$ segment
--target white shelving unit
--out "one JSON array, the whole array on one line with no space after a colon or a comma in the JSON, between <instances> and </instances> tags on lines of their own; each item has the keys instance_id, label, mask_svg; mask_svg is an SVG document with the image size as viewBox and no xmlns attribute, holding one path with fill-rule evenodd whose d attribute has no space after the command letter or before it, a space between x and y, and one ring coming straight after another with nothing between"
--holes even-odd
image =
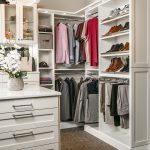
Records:
<instances>
[{"instance_id":1,"label":"white shelving unit","mask_svg":"<svg viewBox=\"0 0 150 150\"><path fill-rule=\"evenodd\" d=\"M44 9L40 9L39 7L38 12L38 18L39 22L38 24L39 26L43 26L50 27L52 30L52 32L38 32L39 38L38 43L39 59L39 63L42 62L46 62L48 65L48 67L38 67L40 73L40 77L42 77L51 78L52 82L52 83L49 84L45 83L46 84L41 83L40 85L44 87L54 89L55 85L55 77L54 72L55 74L54 68L55 64L54 57L54 14L49 11L51 10ZM46 41L45 43L43 42Z\"/></svg>"}]
</instances>

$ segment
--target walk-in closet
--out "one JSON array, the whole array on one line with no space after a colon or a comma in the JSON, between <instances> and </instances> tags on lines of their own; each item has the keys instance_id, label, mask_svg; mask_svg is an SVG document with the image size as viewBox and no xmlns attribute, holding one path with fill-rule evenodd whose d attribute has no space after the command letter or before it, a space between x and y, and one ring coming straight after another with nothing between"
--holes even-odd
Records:
<instances>
[{"instance_id":1,"label":"walk-in closet","mask_svg":"<svg viewBox=\"0 0 150 150\"><path fill-rule=\"evenodd\" d=\"M149 93L150 87L150 55L149 51L150 45L150 4L149 0L80 0L73 1L69 0L0 0L0 150L150 150L150 97Z\"/></svg>"}]
</instances>

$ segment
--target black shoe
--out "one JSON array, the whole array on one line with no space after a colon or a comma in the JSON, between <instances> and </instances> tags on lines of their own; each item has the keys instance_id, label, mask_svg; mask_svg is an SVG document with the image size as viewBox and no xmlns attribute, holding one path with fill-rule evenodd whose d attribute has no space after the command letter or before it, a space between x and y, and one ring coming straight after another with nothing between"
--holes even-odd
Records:
<instances>
[{"instance_id":1,"label":"black shoe","mask_svg":"<svg viewBox=\"0 0 150 150\"><path fill-rule=\"evenodd\" d=\"M130 30L129 29L129 27L130 23L128 22L126 22L124 26L120 31Z\"/></svg>"},{"instance_id":2,"label":"black shoe","mask_svg":"<svg viewBox=\"0 0 150 150\"><path fill-rule=\"evenodd\" d=\"M129 58L127 58L126 61L126 63L124 67L120 72L129 72Z\"/></svg>"}]
</instances>

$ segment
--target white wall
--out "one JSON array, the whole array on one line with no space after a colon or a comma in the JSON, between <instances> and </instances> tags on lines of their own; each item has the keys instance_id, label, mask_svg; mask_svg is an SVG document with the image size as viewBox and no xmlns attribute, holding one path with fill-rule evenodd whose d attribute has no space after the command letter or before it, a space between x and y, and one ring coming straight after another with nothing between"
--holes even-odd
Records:
<instances>
[{"instance_id":1,"label":"white wall","mask_svg":"<svg viewBox=\"0 0 150 150\"><path fill-rule=\"evenodd\" d=\"M39 3L39 7L43 7L44 8L57 10L70 11L76 11L84 7L85 5L85 1L90 1L88 0L41 0L40 5Z\"/></svg>"}]
</instances>

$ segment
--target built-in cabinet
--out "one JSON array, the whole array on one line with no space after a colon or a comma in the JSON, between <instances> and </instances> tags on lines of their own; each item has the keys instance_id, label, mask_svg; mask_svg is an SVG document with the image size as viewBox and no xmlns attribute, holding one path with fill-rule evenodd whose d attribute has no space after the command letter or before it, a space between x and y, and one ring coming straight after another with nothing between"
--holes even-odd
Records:
<instances>
[{"instance_id":1,"label":"built-in cabinet","mask_svg":"<svg viewBox=\"0 0 150 150\"><path fill-rule=\"evenodd\" d=\"M4 43L9 41L11 42L14 42L20 44L33 44L37 42L37 4L31 3L27 3L20 1L18 1L14 4L6 5L2 5L0 9L1 21L2 19L1 25L0 23L1 34L2 40L0 41Z\"/></svg>"}]
</instances>

